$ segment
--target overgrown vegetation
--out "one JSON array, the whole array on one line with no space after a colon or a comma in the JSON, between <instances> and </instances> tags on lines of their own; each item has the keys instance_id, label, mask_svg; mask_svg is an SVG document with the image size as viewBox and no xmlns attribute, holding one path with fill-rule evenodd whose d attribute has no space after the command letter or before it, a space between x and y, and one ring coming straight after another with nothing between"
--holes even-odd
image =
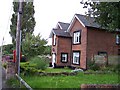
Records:
<instances>
[{"instance_id":1,"label":"overgrown vegetation","mask_svg":"<svg viewBox=\"0 0 120 90\"><path fill-rule=\"evenodd\" d=\"M19 81L15 78L11 77L13 78L8 79L6 82L7 85L11 88L19 88Z\"/></svg>"},{"instance_id":2,"label":"overgrown vegetation","mask_svg":"<svg viewBox=\"0 0 120 90\"><path fill-rule=\"evenodd\" d=\"M43 77L37 76L22 76L27 83L33 88L80 88L80 85L83 84L118 84L118 74L113 73L109 74L85 74L81 72L81 73L78 74L74 76L63 76L65 75L57 76L41 76Z\"/></svg>"},{"instance_id":3,"label":"overgrown vegetation","mask_svg":"<svg viewBox=\"0 0 120 90\"><path fill-rule=\"evenodd\" d=\"M7 63L3 63L2 65L6 70L7 64Z\"/></svg>"},{"instance_id":4,"label":"overgrown vegetation","mask_svg":"<svg viewBox=\"0 0 120 90\"><path fill-rule=\"evenodd\" d=\"M95 71L100 69L100 68L96 63L95 65L95 61L93 61L89 60L88 65L88 69L93 70Z\"/></svg>"},{"instance_id":5,"label":"overgrown vegetation","mask_svg":"<svg viewBox=\"0 0 120 90\"><path fill-rule=\"evenodd\" d=\"M42 71L43 70L44 70L48 67L48 63L49 63L48 59L44 57L35 57L31 58L28 62L21 63L20 65L21 69L21 73L25 74L23 75L35 74Z\"/></svg>"},{"instance_id":6,"label":"overgrown vegetation","mask_svg":"<svg viewBox=\"0 0 120 90\"><path fill-rule=\"evenodd\" d=\"M45 70L48 66L49 62L47 58L43 57L35 57L31 58L30 62L29 60L30 64L35 64L35 68L38 69Z\"/></svg>"},{"instance_id":7,"label":"overgrown vegetation","mask_svg":"<svg viewBox=\"0 0 120 90\"><path fill-rule=\"evenodd\" d=\"M88 66L89 71L90 70L99 71L107 72L111 71L109 72L119 73L120 71L120 64L119 59L120 57L118 56L108 56L108 60L107 58L108 61L105 63L100 64L102 63L96 63L97 59L88 60L88 65L87 63ZM104 58L103 61L101 60L99 60L99 57L98 59L99 61L104 62Z\"/></svg>"}]
</instances>

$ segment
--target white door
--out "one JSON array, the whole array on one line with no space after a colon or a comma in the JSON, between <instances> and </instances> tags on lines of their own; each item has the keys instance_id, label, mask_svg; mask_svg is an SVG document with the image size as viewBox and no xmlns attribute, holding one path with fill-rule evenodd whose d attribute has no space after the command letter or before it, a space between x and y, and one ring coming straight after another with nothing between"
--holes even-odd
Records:
<instances>
[{"instance_id":1,"label":"white door","mask_svg":"<svg viewBox=\"0 0 120 90\"><path fill-rule=\"evenodd\" d=\"M56 56L54 52L52 55L52 67L55 67L54 64L55 66L55 62Z\"/></svg>"}]
</instances>

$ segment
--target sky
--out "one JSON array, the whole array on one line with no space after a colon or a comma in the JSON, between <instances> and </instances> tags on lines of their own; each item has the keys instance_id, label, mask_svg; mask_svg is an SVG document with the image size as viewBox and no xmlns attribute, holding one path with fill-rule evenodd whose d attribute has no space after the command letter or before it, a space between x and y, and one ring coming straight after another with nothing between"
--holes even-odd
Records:
<instances>
[{"instance_id":1,"label":"sky","mask_svg":"<svg viewBox=\"0 0 120 90\"><path fill-rule=\"evenodd\" d=\"M54 28L55 28L57 24L57 22L61 21L62 22L70 23L74 15L74 14L78 13L76 14L85 14L86 9L83 9L83 5L80 4L80 1L82 0L34 0L34 6L35 12L34 16L35 18L36 24L35 28L34 33L36 36L39 32L41 34L42 38L48 39L48 44L51 44L51 39L49 39L49 35L53 27ZM2 0L0 3L0 12L1 10L0 15L0 47L2 44L7 44L12 43L12 40L9 34L11 21L10 20L13 12L13 8L12 1L14 0ZM4 37L4 41L3 42L3 37Z\"/></svg>"}]
</instances>

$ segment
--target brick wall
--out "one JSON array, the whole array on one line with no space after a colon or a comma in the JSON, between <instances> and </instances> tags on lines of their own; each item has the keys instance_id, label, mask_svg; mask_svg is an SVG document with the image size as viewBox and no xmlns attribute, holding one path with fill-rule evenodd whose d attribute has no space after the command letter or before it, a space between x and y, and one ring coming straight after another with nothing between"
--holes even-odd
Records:
<instances>
[{"instance_id":1,"label":"brick wall","mask_svg":"<svg viewBox=\"0 0 120 90\"><path fill-rule=\"evenodd\" d=\"M87 40L87 29L76 19L73 26L72 27L70 31L72 36L73 34L73 32L79 30L81 30L81 44L77 45L72 44L72 51L79 50L81 51L80 62L79 68L80 67L86 69L86 49L87 45L86 47L87 43L86 44ZM72 64L72 66L76 66L75 67L79 65L76 65ZM72 59L71 58L71 60L72 60Z\"/></svg>"},{"instance_id":2,"label":"brick wall","mask_svg":"<svg viewBox=\"0 0 120 90\"><path fill-rule=\"evenodd\" d=\"M91 59L93 55L97 55L99 51L102 52L107 52L108 55L118 55L118 48L120 48L120 47L117 46L115 40L116 42L115 34L110 32L108 32L101 30L93 28L88 28L87 41L87 59Z\"/></svg>"},{"instance_id":3,"label":"brick wall","mask_svg":"<svg viewBox=\"0 0 120 90\"><path fill-rule=\"evenodd\" d=\"M56 58L57 56L56 60L57 62L56 61L57 66L70 66L71 61L70 63L71 59L71 38L65 37L58 37L57 47L58 49L57 48L57 53ZM68 53L68 62L66 63L62 63L61 60L61 53Z\"/></svg>"}]
</instances>

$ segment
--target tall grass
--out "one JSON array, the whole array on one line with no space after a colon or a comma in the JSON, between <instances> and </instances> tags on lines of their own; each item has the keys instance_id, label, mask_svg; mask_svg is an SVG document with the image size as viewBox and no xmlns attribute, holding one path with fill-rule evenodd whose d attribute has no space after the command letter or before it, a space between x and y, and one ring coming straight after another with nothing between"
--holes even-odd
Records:
<instances>
[{"instance_id":1,"label":"tall grass","mask_svg":"<svg viewBox=\"0 0 120 90\"><path fill-rule=\"evenodd\" d=\"M48 66L49 62L47 58L43 57L34 57L30 59L29 63L31 64L35 64L35 68L38 69L45 70Z\"/></svg>"},{"instance_id":2,"label":"tall grass","mask_svg":"<svg viewBox=\"0 0 120 90\"><path fill-rule=\"evenodd\" d=\"M80 88L80 85L83 84L118 84L118 75L114 73L110 74L91 74L87 75L83 73L81 73L75 76L63 76L65 75L57 76L33 76L35 77L31 76L25 76L23 77L29 85L33 88Z\"/></svg>"}]
</instances>

